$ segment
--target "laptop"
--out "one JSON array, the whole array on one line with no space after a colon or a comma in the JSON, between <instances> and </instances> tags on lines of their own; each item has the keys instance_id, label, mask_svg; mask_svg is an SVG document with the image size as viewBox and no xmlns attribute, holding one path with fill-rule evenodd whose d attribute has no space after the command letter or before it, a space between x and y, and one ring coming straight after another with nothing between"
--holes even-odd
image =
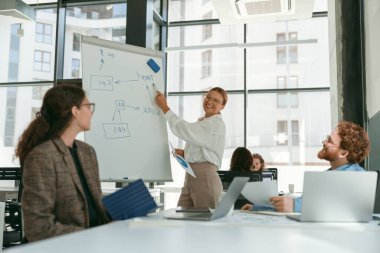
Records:
<instances>
[{"instance_id":1,"label":"laptop","mask_svg":"<svg viewBox=\"0 0 380 253\"><path fill-rule=\"evenodd\" d=\"M216 209L212 212L208 213L202 212L177 212L173 214L164 215L164 218L170 219L181 220L194 220L207 221L217 219L226 216L230 210L233 206L235 201L236 201L245 185L248 181L250 177L235 177L231 183L227 191L223 196L219 204Z\"/></svg>"},{"instance_id":2,"label":"laptop","mask_svg":"<svg viewBox=\"0 0 380 253\"><path fill-rule=\"evenodd\" d=\"M305 172L304 177L303 191L301 213L298 215L287 215L287 217L298 221L313 222L367 222L371 220L374 208L378 172L372 171L359 172L355 171L327 171L325 172Z\"/></svg>"}]
</instances>

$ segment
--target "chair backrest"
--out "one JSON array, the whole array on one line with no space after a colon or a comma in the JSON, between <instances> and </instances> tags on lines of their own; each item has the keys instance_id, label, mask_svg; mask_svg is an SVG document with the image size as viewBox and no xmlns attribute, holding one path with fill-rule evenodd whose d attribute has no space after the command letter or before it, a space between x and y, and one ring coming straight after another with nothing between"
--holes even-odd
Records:
<instances>
[{"instance_id":1,"label":"chair backrest","mask_svg":"<svg viewBox=\"0 0 380 253\"><path fill-rule=\"evenodd\" d=\"M265 172L266 171L272 172L272 180L277 180L278 171L277 168L265 168Z\"/></svg>"},{"instance_id":2,"label":"chair backrest","mask_svg":"<svg viewBox=\"0 0 380 253\"><path fill-rule=\"evenodd\" d=\"M21 180L21 168L19 167L2 167L4 168L0 168L0 180L17 180L17 181Z\"/></svg>"},{"instance_id":3,"label":"chair backrest","mask_svg":"<svg viewBox=\"0 0 380 253\"><path fill-rule=\"evenodd\" d=\"M17 202L10 201L6 201L5 204L4 209L1 211L5 213L5 218L0 218L6 228L3 234L3 239L1 245L4 247L8 247L13 245L17 245L21 242L23 237L22 230L21 205ZM18 201L20 201L20 192L21 184L20 186L21 178L21 167L4 167L0 169L0 180L15 180L15 186L19 187Z\"/></svg>"},{"instance_id":4,"label":"chair backrest","mask_svg":"<svg viewBox=\"0 0 380 253\"><path fill-rule=\"evenodd\" d=\"M226 191L234 178L237 177L249 177L249 182L261 181L263 180L263 176L262 172L258 171L253 171L249 172L245 171L244 172L234 171L218 171L219 176L222 182L223 190ZM239 197L236 201L234 205L234 209L240 209L244 204L249 203L249 201L245 199L245 198L241 193Z\"/></svg>"},{"instance_id":5,"label":"chair backrest","mask_svg":"<svg viewBox=\"0 0 380 253\"><path fill-rule=\"evenodd\" d=\"M249 177L249 182L261 181L263 180L262 173L257 171L248 172L244 171L245 172L233 171L219 171L217 172L222 182L223 188L223 190L227 190L228 187L234 178L235 177Z\"/></svg>"}]
</instances>

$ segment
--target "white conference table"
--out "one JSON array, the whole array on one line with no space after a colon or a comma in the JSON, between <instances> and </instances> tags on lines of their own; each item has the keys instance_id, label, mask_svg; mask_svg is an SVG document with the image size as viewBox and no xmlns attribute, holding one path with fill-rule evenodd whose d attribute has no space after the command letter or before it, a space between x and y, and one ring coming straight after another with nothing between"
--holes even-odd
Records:
<instances>
[{"instance_id":1,"label":"white conference table","mask_svg":"<svg viewBox=\"0 0 380 253\"><path fill-rule=\"evenodd\" d=\"M77 252L83 253L128 252L145 253L154 252L183 253L216 252L259 252L272 253L299 252L338 253L343 252L380 253L380 228L378 220L367 223L301 223L290 220L283 216L274 216L243 213L235 210L232 215L217 220L205 222L199 221L177 221L162 219L162 212L146 217L125 221L112 222L106 225L37 242L9 248L5 251L6 253L33 252L37 253L50 252L58 253ZM174 210L167 210L163 212L174 212Z\"/></svg>"}]
</instances>

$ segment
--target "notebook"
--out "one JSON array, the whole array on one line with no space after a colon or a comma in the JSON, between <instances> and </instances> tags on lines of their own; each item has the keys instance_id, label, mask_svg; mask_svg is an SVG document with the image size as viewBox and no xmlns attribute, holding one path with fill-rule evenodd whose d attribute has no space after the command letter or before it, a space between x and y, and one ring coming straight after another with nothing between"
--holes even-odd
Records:
<instances>
[{"instance_id":1,"label":"notebook","mask_svg":"<svg viewBox=\"0 0 380 253\"><path fill-rule=\"evenodd\" d=\"M143 216L153 211L158 208L156 203L141 178L137 180L127 185L127 186L103 198L102 201L108 212L113 220L123 220L136 217Z\"/></svg>"},{"instance_id":2,"label":"notebook","mask_svg":"<svg viewBox=\"0 0 380 253\"><path fill-rule=\"evenodd\" d=\"M233 206L234 203L240 194L245 185L248 181L250 177L235 177L229 187L227 191L223 196L219 204L216 209L212 212L208 213L202 212L179 212L172 214L164 215L164 217L168 219L183 220L196 220L207 221L217 219L225 216Z\"/></svg>"},{"instance_id":3,"label":"notebook","mask_svg":"<svg viewBox=\"0 0 380 253\"><path fill-rule=\"evenodd\" d=\"M367 222L371 220L374 207L375 197L377 182L377 172L373 171L368 172L346 171L328 171L324 172L305 172L304 177L304 184L302 201L301 214L297 215L287 215L288 218L300 221L315 222Z\"/></svg>"}]
</instances>

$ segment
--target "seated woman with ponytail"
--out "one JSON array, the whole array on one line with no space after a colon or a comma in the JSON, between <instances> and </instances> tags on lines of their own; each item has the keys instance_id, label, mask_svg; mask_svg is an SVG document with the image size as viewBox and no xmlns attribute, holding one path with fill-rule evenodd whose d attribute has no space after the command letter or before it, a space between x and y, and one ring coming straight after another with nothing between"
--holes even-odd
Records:
<instances>
[{"instance_id":1,"label":"seated woman with ponytail","mask_svg":"<svg viewBox=\"0 0 380 253\"><path fill-rule=\"evenodd\" d=\"M21 200L23 212L25 237L29 241L34 241L85 229L107 223L109 219L101 201L101 191L97 159L94 149L89 145L75 139L78 133L90 129L91 119L96 105L90 102L81 88L67 85L53 87L45 94L41 110L21 136L15 154L19 157L22 170L22 179L23 187Z\"/></svg>"}]
</instances>

